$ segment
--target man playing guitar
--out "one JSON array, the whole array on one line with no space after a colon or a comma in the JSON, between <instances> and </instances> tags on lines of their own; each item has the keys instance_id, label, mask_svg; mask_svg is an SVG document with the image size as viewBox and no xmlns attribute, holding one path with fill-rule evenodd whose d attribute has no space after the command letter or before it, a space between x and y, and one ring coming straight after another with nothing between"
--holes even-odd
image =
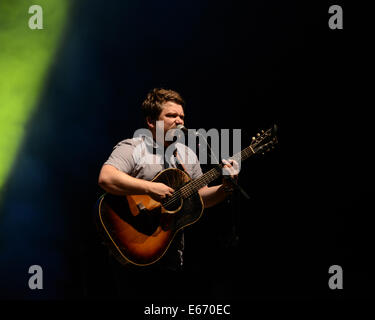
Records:
<instances>
[{"instance_id":1,"label":"man playing guitar","mask_svg":"<svg viewBox=\"0 0 375 320\"><path fill-rule=\"evenodd\" d=\"M192 180L202 177L202 171L198 160L194 152L182 143L175 143L177 152L176 157L181 160L183 154L188 151L190 156L188 163L179 162L172 159L157 159L157 157L164 156L154 150L160 148L156 140L157 134L157 121L161 121L164 126L163 140L165 148L174 142L165 140L166 133L180 125L184 125L184 108L185 102L176 91L161 89L152 89L142 104L142 108L148 128L152 134L152 139L138 138L126 139L117 144L109 158L104 164L99 174L99 186L109 194L121 196L128 195L147 195L157 202L161 202L173 196L175 189L161 182L151 181L159 172L168 167L183 169ZM184 240L181 229L174 238L165 255L157 262L156 267L171 270L178 270L182 268ZM233 185L229 180L223 178L222 184L210 187L206 185L197 190L203 202L203 208L211 207L223 201L233 190ZM237 178L235 168L236 164L235 160L227 161L223 160L224 167L233 178Z\"/></svg>"}]
</instances>

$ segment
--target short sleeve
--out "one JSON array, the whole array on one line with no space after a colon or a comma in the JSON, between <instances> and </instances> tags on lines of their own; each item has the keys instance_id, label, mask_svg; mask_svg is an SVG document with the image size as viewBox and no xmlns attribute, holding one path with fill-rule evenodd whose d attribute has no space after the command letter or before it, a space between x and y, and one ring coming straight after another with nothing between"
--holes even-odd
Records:
<instances>
[{"instance_id":1,"label":"short sleeve","mask_svg":"<svg viewBox=\"0 0 375 320\"><path fill-rule=\"evenodd\" d=\"M201 167L199 162L198 162L192 166L191 175L191 177L193 180L198 178L202 176L203 174Z\"/></svg>"},{"instance_id":2,"label":"short sleeve","mask_svg":"<svg viewBox=\"0 0 375 320\"><path fill-rule=\"evenodd\" d=\"M133 156L135 148L134 144L128 139L120 142L114 148L111 154L108 159L104 164L111 165L119 170L128 174L132 173L136 165L135 160Z\"/></svg>"}]
</instances>

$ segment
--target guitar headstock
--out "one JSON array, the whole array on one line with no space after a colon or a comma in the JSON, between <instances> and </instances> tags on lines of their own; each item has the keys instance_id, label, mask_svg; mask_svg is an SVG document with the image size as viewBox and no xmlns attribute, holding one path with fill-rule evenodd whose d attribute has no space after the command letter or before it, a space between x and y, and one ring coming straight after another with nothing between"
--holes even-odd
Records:
<instances>
[{"instance_id":1,"label":"guitar headstock","mask_svg":"<svg viewBox=\"0 0 375 320\"><path fill-rule=\"evenodd\" d=\"M252 138L252 141L250 145L255 154L259 154L259 153L263 154L275 148L275 146L278 142L276 134L277 132L277 126L273 124L273 127L265 131L261 130L256 136Z\"/></svg>"}]
</instances>

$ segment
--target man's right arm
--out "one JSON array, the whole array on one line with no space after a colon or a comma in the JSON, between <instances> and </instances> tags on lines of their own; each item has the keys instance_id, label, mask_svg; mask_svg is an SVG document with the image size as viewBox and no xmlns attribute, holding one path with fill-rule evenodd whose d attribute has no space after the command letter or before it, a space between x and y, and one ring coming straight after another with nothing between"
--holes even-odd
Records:
<instances>
[{"instance_id":1,"label":"man's right arm","mask_svg":"<svg viewBox=\"0 0 375 320\"><path fill-rule=\"evenodd\" d=\"M111 165L103 165L103 166L100 172L98 182L99 186L107 192L116 195L122 195L147 194L155 200L160 201L166 197L171 196L174 190L163 183L159 183L136 178L133 177L119 170Z\"/></svg>"}]
</instances>

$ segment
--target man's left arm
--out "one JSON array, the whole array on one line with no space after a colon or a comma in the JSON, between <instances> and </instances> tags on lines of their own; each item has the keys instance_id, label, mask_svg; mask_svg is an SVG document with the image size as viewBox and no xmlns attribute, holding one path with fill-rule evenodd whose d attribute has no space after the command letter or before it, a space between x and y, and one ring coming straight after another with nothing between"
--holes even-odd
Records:
<instances>
[{"instance_id":1,"label":"man's left arm","mask_svg":"<svg viewBox=\"0 0 375 320\"><path fill-rule=\"evenodd\" d=\"M199 190L199 194L201 195L204 205L205 209L213 206L223 201L230 193L226 191L222 183L221 185L209 187L207 186L204 187Z\"/></svg>"},{"instance_id":2,"label":"man's left arm","mask_svg":"<svg viewBox=\"0 0 375 320\"><path fill-rule=\"evenodd\" d=\"M206 186L200 189L199 192L202 198L205 208L211 207L221 202L227 198L233 191L233 185L230 180L223 177L223 183L219 185L210 187ZM230 163L224 160L223 159L224 167L227 171L227 175L231 176L232 179L237 180L238 176L238 165L234 160Z\"/></svg>"}]
</instances>

